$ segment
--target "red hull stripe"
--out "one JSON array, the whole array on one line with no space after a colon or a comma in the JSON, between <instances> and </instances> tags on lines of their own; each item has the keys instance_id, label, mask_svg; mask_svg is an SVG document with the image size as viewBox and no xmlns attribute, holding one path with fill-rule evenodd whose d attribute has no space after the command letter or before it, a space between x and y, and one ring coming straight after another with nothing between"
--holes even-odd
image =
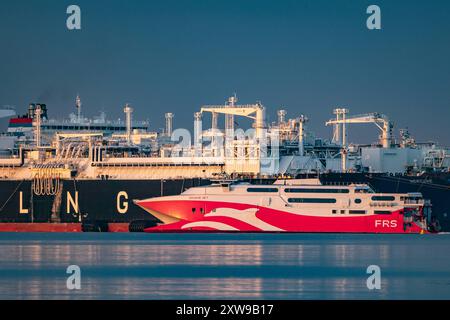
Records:
<instances>
[{"instance_id":1,"label":"red hull stripe","mask_svg":"<svg viewBox=\"0 0 450 320\"><path fill-rule=\"evenodd\" d=\"M301 232L370 233L419 233L423 230L414 223L405 230L403 220L403 215L400 210L389 215L381 215L329 216L325 217L291 213L265 207L236 203L207 201L173 200L171 201L151 201L138 203L140 206L181 219L182 221L145 230L149 231L185 231L189 230L196 231L215 229L219 231L242 231L247 232L272 231ZM227 214L227 209L235 209L233 215ZM218 214L215 216L208 216L208 213ZM224 214L218 211L224 207ZM244 212L252 209L255 213ZM218 209L215 213L212 209ZM202 207L203 212L199 211Z\"/></svg>"},{"instance_id":2,"label":"red hull stripe","mask_svg":"<svg viewBox=\"0 0 450 320\"><path fill-rule=\"evenodd\" d=\"M67 233L78 232L82 232L81 223L0 223L0 232L58 232ZM129 231L129 223L108 223L108 232L120 232L120 233Z\"/></svg>"}]
</instances>

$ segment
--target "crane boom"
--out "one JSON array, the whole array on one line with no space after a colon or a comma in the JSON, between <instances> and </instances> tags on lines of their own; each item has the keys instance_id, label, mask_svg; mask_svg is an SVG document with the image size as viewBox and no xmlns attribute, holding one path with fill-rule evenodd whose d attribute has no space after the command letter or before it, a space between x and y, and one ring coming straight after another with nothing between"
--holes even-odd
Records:
<instances>
[{"instance_id":1,"label":"crane boom","mask_svg":"<svg viewBox=\"0 0 450 320\"><path fill-rule=\"evenodd\" d=\"M251 105L222 106L218 105L202 106L200 112L202 113L206 112L210 112L214 115L215 114L220 114L241 116L249 118L255 120L256 135L261 141L263 138L263 131L265 124L265 108L260 104L249 104Z\"/></svg>"},{"instance_id":2,"label":"crane boom","mask_svg":"<svg viewBox=\"0 0 450 320\"><path fill-rule=\"evenodd\" d=\"M371 113L363 115L347 117L344 119L332 119L326 122L326 126L332 125L347 124L368 123L372 123L376 125L382 132L381 137L381 143L384 148L389 148L391 145L391 138L392 124L389 120L388 117L383 114L375 113Z\"/></svg>"},{"instance_id":3,"label":"crane boom","mask_svg":"<svg viewBox=\"0 0 450 320\"><path fill-rule=\"evenodd\" d=\"M217 106L211 105L213 106L206 106L202 107L200 111L201 113L208 112L222 114L234 115L248 117L246 118L256 119L256 117L249 116L252 114L257 112L260 108L261 107L257 105L253 105L234 107L226 107L217 105Z\"/></svg>"}]
</instances>

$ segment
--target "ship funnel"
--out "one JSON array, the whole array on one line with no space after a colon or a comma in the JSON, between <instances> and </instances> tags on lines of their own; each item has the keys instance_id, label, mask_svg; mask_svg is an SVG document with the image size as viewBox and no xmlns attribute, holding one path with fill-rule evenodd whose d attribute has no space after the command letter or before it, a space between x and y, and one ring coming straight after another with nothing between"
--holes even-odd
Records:
<instances>
[{"instance_id":1,"label":"ship funnel","mask_svg":"<svg viewBox=\"0 0 450 320\"><path fill-rule=\"evenodd\" d=\"M174 114L172 113L166 113L165 115L166 123L165 134L166 136L171 137L172 135L173 126L173 122Z\"/></svg>"},{"instance_id":2,"label":"ship funnel","mask_svg":"<svg viewBox=\"0 0 450 320\"><path fill-rule=\"evenodd\" d=\"M255 121L256 135L259 141L263 141L264 137L265 119L265 108L262 104L258 103L257 105Z\"/></svg>"},{"instance_id":3,"label":"ship funnel","mask_svg":"<svg viewBox=\"0 0 450 320\"><path fill-rule=\"evenodd\" d=\"M40 114L42 119L47 119L47 109L46 104L34 103L30 103L28 109L28 117L34 119L36 115L36 110L38 107L41 111Z\"/></svg>"},{"instance_id":4,"label":"ship funnel","mask_svg":"<svg viewBox=\"0 0 450 320\"><path fill-rule=\"evenodd\" d=\"M128 144L132 143L131 142L132 121L132 116L133 108L130 107L129 104L126 104L124 108L124 112L126 115L126 139Z\"/></svg>"}]
</instances>

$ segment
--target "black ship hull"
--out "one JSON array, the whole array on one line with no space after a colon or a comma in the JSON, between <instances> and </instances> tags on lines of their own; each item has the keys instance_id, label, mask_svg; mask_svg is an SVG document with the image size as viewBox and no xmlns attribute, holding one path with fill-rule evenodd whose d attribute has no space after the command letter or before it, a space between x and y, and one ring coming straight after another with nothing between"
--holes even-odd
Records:
<instances>
[{"instance_id":1,"label":"black ship hull","mask_svg":"<svg viewBox=\"0 0 450 320\"><path fill-rule=\"evenodd\" d=\"M179 194L189 188L210 183L210 180L194 179L180 179L176 180L61 180L61 191L55 195L35 195L32 181L0 181L0 223L46 223L50 222L59 223L73 223L85 221L99 221L113 223L122 223L140 220L155 220L152 216L134 204L133 200L153 197Z\"/></svg>"},{"instance_id":2,"label":"black ship hull","mask_svg":"<svg viewBox=\"0 0 450 320\"><path fill-rule=\"evenodd\" d=\"M113 223L127 223L138 220L155 220L152 216L134 204L133 200L161 196L176 195L191 187L210 184L213 182L207 179L177 179L173 180L62 180L61 189L57 195L35 195L32 181L14 181L8 180L0 181L0 223L72 223L86 221L97 221ZM377 192L420 192L432 202L433 214L439 221L443 231L450 231L450 174L433 175L427 174L418 177L406 176L394 176L383 174L346 173L327 173L318 176L323 184L334 184L367 183ZM245 181L271 184L275 179L260 179L250 180ZM304 175L300 177L314 177Z\"/></svg>"}]
</instances>

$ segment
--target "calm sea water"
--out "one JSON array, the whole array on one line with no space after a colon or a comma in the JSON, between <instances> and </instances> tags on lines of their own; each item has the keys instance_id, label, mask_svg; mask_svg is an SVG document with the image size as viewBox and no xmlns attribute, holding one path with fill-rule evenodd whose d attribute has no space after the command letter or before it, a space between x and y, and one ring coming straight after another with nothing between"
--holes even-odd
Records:
<instances>
[{"instance_id":1,"label":"calm sea water","mask_svg":"<svg viewBox=\"0 0 450 320\"><path fill-rule=\"evenodd\" d=\"M450 299L450 235L343 235L321 234L153 234L21 234L1 233L0 238L0 299L346 299ZM81 290L68 290L66 286L67 277L66 270L69 265L78 265L81 269ZM378 265L381 269L381 290L368 290L366 283L368 276L366 272L368 265Z\"/></svg>"}]
</instances>

